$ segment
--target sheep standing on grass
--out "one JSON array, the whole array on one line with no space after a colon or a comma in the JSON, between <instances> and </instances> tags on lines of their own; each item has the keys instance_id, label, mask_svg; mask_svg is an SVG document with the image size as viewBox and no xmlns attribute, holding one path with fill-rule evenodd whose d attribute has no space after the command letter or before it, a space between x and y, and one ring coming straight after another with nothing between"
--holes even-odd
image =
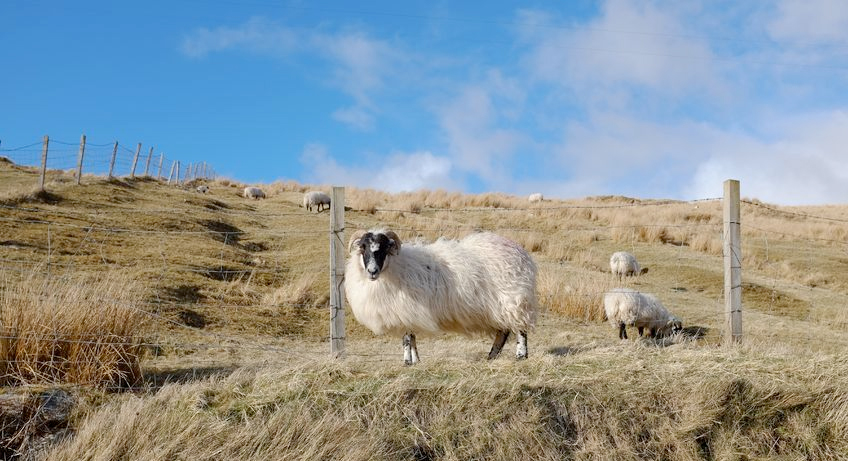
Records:
<instances>
[{"instance_id":1,"label":"sheep standing on grass","mask_svg":"<svg viewBox=\"0 0 848 461\"><path fill-rule=\"evenodd\" d=\"M430 244L417 243L404 245L394 232L382 229L357 232L352 236L349 245L350 256L345 269L345 292L356 320L377 334L389 334L403 337L404 363L411 366L419 361L415 335L448 332L468 334L487 334L495 337L488 359L497 357L512 331L517 334L517 359L527 358L527 332L534 327L537 311L536 284L537 267L529 254L517 243L493 233L475 233L457 241L442 238Z\"/></svg>"},{"instance_id":2,"label":"sheep standing on grass","mask_svg":"<svg viewBox=\"0 0 848 461\"><path fill-rule=\"evenodd\" d=\"M655 296L647 293L641 293L629 288L615 288L604 294L604 306L606 317L612 326L619 329L619 339L627 339L626 326L636 326L641 337L645 328L649 330L651 336L655 338L677 333L682 330L682 321L671 314Z\"/></svg>"},{"instance_id":3,"label":"sheep standing on grass","mask_svg":"<svg viewBox=\"0 0 848 461\"><path fill-rule=\"evenodd\" d=\"M196 187L196 191L200 193L204 193L204 194L208 192L209 188L207 185L201 185Z\"/></svg>"},{"instance_id":4,"label":"sheep standing on grass","mask_svg":"<svg viewBox=\"0 0 848 461\"><path fill-rule=\"evenodd\" d=\"M329 195L321 191L311 191L304 194L303 199L303 207L310 211L311 211L314 206L318 212L322 211L322 207L329 210L331 202Z\"/></svg>"},{"instance_id":5,"label":"sheep standing on grass","mask_svg":"<svg viewBox=\"0 0 848 461\"><path fill-rule=\"evenodd\" d=\"M244 188L243 195L244 198L256 199L265 198L265 194L260 188L256 187L249 187Z\"/></svg>"},{"instance_id":6,"label":"sheep standing on grass","mask_svg":"<svg viewBox=\"0 0 848 461\"><path fill-rule=\"evenodd\" d=\"M639 275L647 272L647 268L643 270L634 255L628 252L620 251L612 254L610 261L610 269L613 275L617 275L620 282L623 277Z\"/></svg>"},{"instance_id":7,"label":"sheep standing on grass","mask_svg":"<svg viewBox=\"0 0 848 461\"><path fill-rule=\"evenodd\" d=\"M529 202L533 203L534 202L540 202L544 201L543 194L539 193L532 193L534 194L530 194L528 198Z\"/></svg>"}]
</instances>

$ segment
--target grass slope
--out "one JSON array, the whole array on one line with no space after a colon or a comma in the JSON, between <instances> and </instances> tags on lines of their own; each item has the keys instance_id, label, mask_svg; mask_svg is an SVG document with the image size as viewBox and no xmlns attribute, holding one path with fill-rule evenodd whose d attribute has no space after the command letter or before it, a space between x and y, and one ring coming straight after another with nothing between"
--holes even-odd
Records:
<instances>
[{"instance_id":1,"label":"grass slope","mask_svg":"<svg viewBox=\"0 0 848 461\"><path fill-rule=\"evenodd\" d=\"M36 191L34 170L2 163L0 169L0 252L4 313L17 307L10 295L31 289L33 272L71 280L83 292L106 272L132 290L132 296L108 295L146 317L140 362L141 384L128 393L89 384L71 388L81 401L69 426L76 435L43 453L49 459L517 459L601 458L606 459L833 459L848 453L848 394L844 297L848 289L847 206L781 208L754 201L743 203L744 346L722 346L723 315L720 202L697 203L605 197L528 204L525 199L499 194L464 195L439 191L393 194L347 188L346 230L384 225L397 229L405 241L464 235L476 229L491 229L515 239L531 251L540 268L539 291L543 312L530 340L530 360L516 363L509 350L498 361L484 361L490 339L447 336L420 339L421 366L402 368L398 339L375 337L348 316L346 359L328 360L328 213L308 213L297 205L306 186L287 182L266 185L268 200L252 201L240 197L241 184L215 180L208 195L142 178L113 180L86 176L78 187L67 173L51 171L46 194ZM684 322L687 334L673 341L618 341L615 331L602 320L600 298L614 284L606 266L610 252L623 249L634 252L650 272L622 284L657 294ZM68 384L57 377L41 381L29 375L17 388L26 390Z\"/></svg>"}]
</instances>

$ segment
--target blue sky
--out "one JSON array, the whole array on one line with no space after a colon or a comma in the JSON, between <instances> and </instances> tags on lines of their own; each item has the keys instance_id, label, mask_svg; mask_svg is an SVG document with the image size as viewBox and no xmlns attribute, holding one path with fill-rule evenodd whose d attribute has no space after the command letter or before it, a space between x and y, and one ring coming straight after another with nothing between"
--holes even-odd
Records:
<instances>
[{"instance_id":1,"label":"blue sky","mask_svg":"<svg viewBox=\"0 0 848 461\"><path fill-rule=\"evenodd\" d=\"M698 199L720 196L723 179L741 179L742 195L780 204L847 203L848 194L848 2L838 0L714 1L577 0L564 2L385 2L221 1L78 2L6 0L0 6L0 148L11 148L39 141L43 135L74 142L84 132L91 143L144 143L185 162L208 161L222 175L249 183L283 180L377 188L392 191L441 188L469 192L498 191L523 195L535 192L562 198L615 194L644 198Z\"/></svg>"}]
</instances>

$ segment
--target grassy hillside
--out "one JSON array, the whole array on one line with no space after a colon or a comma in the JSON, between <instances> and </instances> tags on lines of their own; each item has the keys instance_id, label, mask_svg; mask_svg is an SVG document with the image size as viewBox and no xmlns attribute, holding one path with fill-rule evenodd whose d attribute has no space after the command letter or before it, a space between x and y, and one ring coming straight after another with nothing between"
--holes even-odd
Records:
<instances>
[{"instance_id":1,"label":"grassy hillside","mask_svg":"<svg viewBox=\"0 0 848 461\"><path fill-rule=\"evenodd\" d=\"M525 198L496 194L467 195L437 191L394 194L347 188L346 231L380 225L396 229L404 241L461 236L479 229L493 230L516 240L531 252L539 267L540 321L530 337L530 359L516 363L510 351L491 363L484 360L491 339L448 336L419 339L422 364L403 368L398 338L375 337L348 315L346 358L328 359L329 215L297 207L307 186L288 182L263 185L269 199L254 202L240 197L242 185L228 180L212 181L209 195L143 178L114 180L86 176L78 187L67 172L50 172L47 192L36 191L37 172L0 161L0 300L6 392L40 393L46 388L67 389L78 403L68 421L30 426L6 438L6 450L34 445L40 433L63 428L64 443L50 445L44 453L49 459L478 459L645 458L686 459L829 459L848 452L848 368L843 357L848 341L844 296L848 290L848 206L780 207L746 199L742 209L744 345L724 347L720 200L685 202L607 196L529 204ZM671 340L618 340L616 331L602 320L601 293L618 283L608 271L608 256L615 250L631 250L650 271L620 284L657 294L684 323L684 334ZM117 361L95 360L103 373L74 373L89 356L108 357ZM62 311L103 312L95 315L48 315Z\"/></svg>"}]
</instances>

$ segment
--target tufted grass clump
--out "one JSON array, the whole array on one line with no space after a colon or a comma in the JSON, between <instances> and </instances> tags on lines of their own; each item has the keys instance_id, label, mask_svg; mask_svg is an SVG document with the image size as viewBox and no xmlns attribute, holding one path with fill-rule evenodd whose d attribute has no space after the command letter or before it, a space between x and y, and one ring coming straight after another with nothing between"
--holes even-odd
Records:
<instances>
[{"instance_id":1,"label":"tufted grass clump","mask_svg":"<svg viewBox=\"0 0 848 461\"><path fill-rule=\"evenodd\" d=\"M60 384L83 384L97 387L120 388L133 386L141 380L140 358L146 318L137 306L143 292L137 284L123 276L107 273L100 278L90 277L46 276L44 272L34 272L21 280L5 279L0 293L0 385Z\"/></svg>"}]
</instances>

